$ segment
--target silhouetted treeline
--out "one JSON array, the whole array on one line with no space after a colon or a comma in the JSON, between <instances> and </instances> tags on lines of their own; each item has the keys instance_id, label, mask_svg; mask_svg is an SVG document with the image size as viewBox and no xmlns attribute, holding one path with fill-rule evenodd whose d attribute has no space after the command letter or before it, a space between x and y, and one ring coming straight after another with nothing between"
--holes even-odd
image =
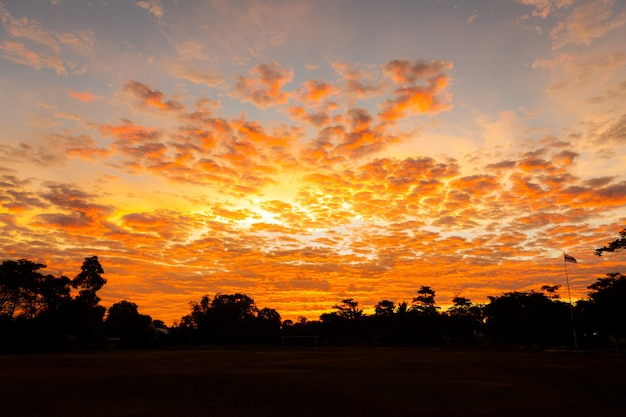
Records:
<instances>
[{"instance_id":1,"label":"silhouetted treeline","mask_svg":"<svg viewBox=\"0 0 626 417\"><path fill-rule=\"evenodd\" d=\"M314 321L300 316L296 322L289 320L282 321L279 312L270 308L258 308L253 299L244 294L217 294L212 298L206 295L198 302L191 302L191 312L169 329L160 321L139 313L136 303L124 300L114 304L107 309L101 305L97 293L106 283L103 269L96 257L85 258L78 274L73 279L63 276L44 275L41 271L46 266L25 259L3 261L0 265L0 352L45 351L104 347L141 348L175 344L214 344L218 345L257 344L279 345L286 340L312 340L321 345L346 345L357 344L388 345L411 344L427 345L522 346L526 348L542 348L568 346L591 348L602 346L624 347L626 343L626 276L619 273L610 273L590 285L588 297L572 305L560 300L557 286L544 285L540 291L521 292L515 291L488 297L489 303L477 304L460 295L454 298L452 307L443 312L435 303L435 289L428 286L420 286L411 302L403 301L399 303L385 299L376 304L372 315L365 314L359 303L352 298L344 299ZM596 255L626 249L626 228L619 239L605 247L596 250Z\"/></svg>"},{"instance_id":2,"label":"silhouetted treeline","mask_svg":"<svg viewBox=\"0 0 626 417\"><path fill-rule=\"evenodd\" d=\"M107 282L103 277L104 271L97 257L93 256L85 259L78 274L73 279L63 276L44 275L40 271L46 266L24 259L3 261L0 265L0 352L21 352L67 350L102 347L110 343L120 346L134 347L147 346L159 340L161 334L150 317L138 313L136 304L125 301L111 305L105 318L108 309L101 305L97 293ZM78 293L72 297L72 288ZM163 325L157 321L156 325Z\"/></svg>"},{"instance_id":3,"label":"silhouetted treeline","mask_svg":"<svg viewBox=\"0 0 626 417\"><path fill-rule=\"evenodd\" d=\"M192 303L191 313L182 318L180 323L171 329L171 342L178 344L230 344L253 343L278 344L287 340L298 345L316 343L320 345L395 345L412 344L434 346L458 345L469 346L518 346L526 348L582 347L589 348L614 345L626 336L626 277L620 274L609 274L590 286L589 298L578 302L574 305L561 301L557 293L559 286L543 286L540 291L521 292L515 291L489 297L489 303L476 304L464 297L458 296L453 299L453 306L442 313L435 303L435 290L427 286L420 287L411 303L382 300L374 306L374 315L366 315L355 299L345 299L320 316L319 320L310 320L300 316L296 322L287 319L281 323L280 316L275 310L267 308L259 310L252 299L244 294L204 296L199 303ZM305 336L310 337L304 342L297 341Z\"/></svg>"}]
</instances>

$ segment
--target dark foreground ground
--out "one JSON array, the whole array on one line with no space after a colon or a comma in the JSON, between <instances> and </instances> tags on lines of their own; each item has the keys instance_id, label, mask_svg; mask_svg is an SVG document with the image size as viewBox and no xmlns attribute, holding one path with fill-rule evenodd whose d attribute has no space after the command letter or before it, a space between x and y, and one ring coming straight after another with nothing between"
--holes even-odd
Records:
<instances>
[{"instance_id":1,"label":"dark foreground ground","mask_svg":"<svg viewBox=\"0 0 626 417\"><path fill-rule=\"evenodd\" d=\"M215 350L119 352L8 356L0 356L0 415L21 417L34 416L274 416L348 417L387 416L626 416L626 359L614 356L573 353L509 352L479 351L444 351L399 348L395 349L321 349L315 350Z\"/></svg>"}]
</instances>

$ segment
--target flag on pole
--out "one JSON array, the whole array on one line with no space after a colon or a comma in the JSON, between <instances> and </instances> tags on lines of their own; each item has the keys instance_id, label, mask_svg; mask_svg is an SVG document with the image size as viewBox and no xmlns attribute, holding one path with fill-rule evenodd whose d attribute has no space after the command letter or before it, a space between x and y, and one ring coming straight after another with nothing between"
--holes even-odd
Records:
<instances>
[{"instance_id":1,"label":"flag on pole","mask_svg":"<svg viewBox=\"0 0 626 417\"><path fill-rule=\"evenodd\" d=\"M564 255L564 261L566 262L577 263L577 260L573 257L569 255L565 254Z\"/></svg>"}]
</instances>

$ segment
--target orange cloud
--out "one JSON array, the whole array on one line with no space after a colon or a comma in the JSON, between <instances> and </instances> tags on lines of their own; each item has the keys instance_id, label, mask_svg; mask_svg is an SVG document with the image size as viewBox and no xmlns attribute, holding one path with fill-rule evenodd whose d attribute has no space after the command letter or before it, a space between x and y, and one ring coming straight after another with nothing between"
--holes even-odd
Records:
<instances>
[{"instance_id":1,"label":"orange cloud","mask_svg":"<svg viewBox=\"0 0 626 417\"><path fill-rule=\"evenodd\" d=\"M95 98L93 94L89 92L76 92L69 90L68 89L68 94L74 98L80 101L85 102L90 102L94 100Z\"/></svg>"},{"instance_id":2,"label":"orange cloud","mask_svg":"<svg viewBox=\"0 0 626 417\"><path fill-rule=\"evenodd\" d=\"M157 90L153 90L144 84L137 81L129 81L123 86L123 91L132 95L140 99L143 106L147 108L155 108L164 111L172 111L176 112L181 111L184 107L182 104L174 100L165 100L165 94Z\"/></svg>"},{"instance_id":3,"label":"orange cloud","mask_svg":"<svg viewBox=\"0 0 626 417\"><path fill-rule=\"evenodd\" d=\"M553 11L566 7L570 6L573 2L573 0L516 0L516 2L520 3L525 5L534 6L533 15L541 17L543 19L547 18Z\"/></svg>"},{"instance_id":4,"label":"orange cloud","mask_svg":"<svg viewBox=\"0 0 626 417\"><path fill-rule=\"evenodd\" d=\"M382 120L389 122L395 121L403 117L421 113L435 113L450 109L451 107L449 95L444 92L448 81L447 77L442 75L438 77L430 79L428 85L424 86L406 86L398 88L394 92L395 98L387 100L381 105L382 109L379 114Z\"/></svg>"},{"instance_id":5,"label":"orange cloud","mask_svg":"<svg viewBox=\"0 0 626 417\"><path fill-rule=\"evenodd\" d=\"M106 228L106 219L113 211L113 207L109 205L104 205L94 202L96 195L87 193L79 189L66 184L48 182L45 185L48 189L41 194L42 199L47 201L51 206L63 211L61 212L36 214L33 226L46 228L51 227L55 227L66 232L77 233L83 233L98 236L102 234Z\"/></svg>"},{"instance_id":6,"label":"orange cloud","mask_svg":"<svg viewBox=\"0 0 626 417\"><path fill-rule=\"evenodd\" d=\"M445 61L431 61L417 60L413 62L406 60L392 60L385 67L385 73L390 76L394 83L400 86L394 92L395 98L382 103L381 117L385 120L392 121L404 116L407 112L432 113L446 110L451 107L450 98L445 89L449 81L449 77L445 72L453 68L452 63Z\"/></svg>"},{"instance_id":7,"label":"orange cloud","mask_svg":"<svg viewBox=\"0 0 626 417\"><path fill-rule=\"evenodd\" d=\"M310 124L318 128L328 125L330 121L330 117L327 113L323 112L308 113L303 107L299 106L289 106L289 113L292 119L296 121L303 122Z\"/></svg>"},{"instance_id":8,"label":"orange cloud","mask_svg":"<svg viewBox=\"0 0 626 417\"><path fill-rule=\"evenodd\" d=\"M412 62L408 60L393 60L386 64L384 68L386 74L390 76L395 84L408 84L413 85L426 82L431 85L433 79L438 80L444 72L453 68L452 63L440 60L436 61L428 61L421 59Z\"/></svg>"},{"instance_id":9,"label":"orange cloud","mask_svg":"<svg viewBox=\"0 0 626 417\"><path fill-rule=\"evenodd\" d=\"M318 80L309 80L302 84L302 89L299 93L299 97L308 107L316 107L337 94L339 90L337 86Z\"/></svg>"},{"instance_id":10,"label":"orange cloud","mask_svg":"<svg viewBox=\"0 0 626 417\"><path fill-rule=\"evenodd\" d=\"M25 18L15 18L10 12L5 4L0 3L0 20L11 38L20 38L28 43L9 40L0 42L0 56L5 59L16 64L25 65L35 69L54 69L57 74L66 74L69 70L73 73L82 73L86 68L76 61L74 56L71 60L64 61L64 52L77 52L82 55L90 54L94 44L93 33L88 31L60 32L43 27L37 20Z\"/></svg>"},{"instance_id":11,"label":"orange cloud","mask_svg":"<svg viewBox=\"0 0 626 417\"><path fill-rule=\"evenodd\" d=\"M348 99L353 100L359 98L370 98L384 94L384 84L380 81L375 79L374 73L342 61L335 61L332 65L334 70L343 78L343 88L342 93L346 95Z\"/></svg>"},{"instance_id":12,"label":"orange cloud","mask_svg":"<svg viewBox=\"0 0 626 417\"><path fill-rule=\"evenodd\" d=\"M6 40L0 43L0 55L3 59L16 64L25 65L37 70L42 69L54 69L58 75L67 73L67 71L61 59L54 55L42 52L37 52L28 48L24 43Z\"/></svg>"},{"instance_id":13,"label":"orange cloud","mask_svg":"<svg viewBox=\"0 0 626 417\"><path fill-rule=\"evenodd\" d=\"M136 125L129 120L123 120L123 125L111 125L105 124L100 126L99 130L103 135L112 136L117 140L132 143L139 143L147 141L156 141L162 136L162 132L157 129Z\"/></svg>"},{"instance_id":14,"label":"orange cloud","mask_svg":"<svg viewBox=\"0 0 626 417\"><path fill-rule=\"evenodd\" d=\"M282 90L282 87L291 81L293 77L293 71L281 68L278 63L262 64L256 66L250 70L251 77L238 76L233 95L241 99L245 102L250 102L263 109L274 106L287 103L289 95Z\"/></svg>"}]
</instances>

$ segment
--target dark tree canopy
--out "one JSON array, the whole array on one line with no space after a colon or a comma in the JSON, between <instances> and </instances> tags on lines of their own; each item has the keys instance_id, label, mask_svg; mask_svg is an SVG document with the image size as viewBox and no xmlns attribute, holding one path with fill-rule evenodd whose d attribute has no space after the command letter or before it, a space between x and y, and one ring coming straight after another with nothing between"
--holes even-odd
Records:
<instances>
[{"instance_id":1,"label":"dark tree canopy","mask_svg":"<svg viewBox=\"0 0 626 417\"><path fill-rule=\"evenodd\" d=\"M612 242L611 242L606 246L599 248L595 249L595 255L600 256L605 252L618 252L626 249L626 228L619 232L619 238Z\"/></svg>"},{"instance_id":2,"label":"dark tree canopy","mask_svg":"<svg viewBox=\"0 0 626 417\"><path fill-rule=\"evenodd\" d=\"M207 295L203 296L199 303L191 302L191 313L182 318L178 334L191 342L200 343L244 343L272 339L278 339L281 326L281 318L276 310L268 308L258 309L253 299L241 293L233 294L216 294L212 299Z\"/></svg>"},{"instance_id":3,"label":"dark tree canopy","mask_svg":"<svg viewBox=\"0 0 626 417\"><path fill-rule=\"evenodd\" d=\"M3 261L0 267L0 315L11 319L17 316L32 318L37 316L43 312L57 309L62 303L70 297L70 280L64 276L57 278L51 275L43 275L39 271L47 266L24 259L16 261L11 260Z\"/></svg>"},{"instance_id":4,"label":"dark tree canopy","mask_svg":"<svg viewBox=\"0 0 626 417\"><path fill-rule=\"evenodd\" d=\"M554 345L559 340L567 340L571 327L571 322L568 304L559 301L548 297L542 293L532 291L528 292L512 291L496 297L489 296L490 303L485 306L487 331L498 340L502 342L520 344L530 348L534 343L541 346ZM567 342L573 344L573 339Z\"/></svg>"},{"instance_id":5,"label":"dark tree canopy","mask_svg":"<svg viewBox=\"0 0 626 417\"><path fill-rule=\"evenodd\" d=\"M148 315L144 315L139 313L137 304L124 300L114 304L108 309L107 316L104 323L106 332L109 337L120 338L122 347L133 347L147 345L152 332L151 328L152 318Z\"/></svg>"},{"instance_id":6,"label":"dark tree canopy","mask_svg":"<svg viewBox=\"0 0 626 417\"><path fill-rule=\"evenodd\" d=\"M338 304L332 307L337 310L337 314L341 317L351 320L356 320L360 319L363 315L363 310L358 308L359 303L355 301L351 298L347 299L343 299L341 304Z\"/></svg>"},{"instance_id":7,"label":"dark tree canopy","mask_svg":"<svg viewBox=\"0 0 626 417\"><path fill-rule=\"evenodd\" d=\"M440 308L435 306L435 291L429 286L421 286L417 293L417 297L413 298L413 310L417 311L421 313L430 314L436 313L436 311Z\"/></svg>"},{"instance_id":8,"label":"dark tree canopy","mask_svg":"<svg viewBox=\"0 0 626 417\"><path fill-rule=\"evenodd\" d=\"M471 300L465 297L459 296L455 296L452 301L454 305L448 311L448 315L459 316L463 316L469 314L472 304Z\"/></svg>"},{"instance_id":9,"label":"dark tree canopy","mask_svg":"<svg viewBox=\"0 0 626 417\"><path fill-rule=\"evenodd\" d=\"M100 300L95 293L102 288L106 283L106 279L102 277L104 271L96 255L85 259L81 267L81 271L73 280L71 285L79 290L79 299L86 303L97 304Z\"/></svg>"},{"instance_id":10,"label":"dark tree canopy","mask_svg":"<svg viewBox=\"0 0 626 417\"><path fill-rule=\"evenodd\" d=\"M375 315L380 316L389 316L394 314L396 309L395 304L393 301L387 300L383 300L379 302L378 302L375 307Z\"/></svg>"},{"instance_id":11,"label":"dark tree canopy","mask_svg":"<svg viewBox=\"0 0 626 417\"><path fill-rule=\"evenodd\" d=\"M610 273L604 278L598 278L596 282L588 287L591 291L588 296L592 302L591 308L596 320L597 325L601 331L616 337L626 337L626 277L620 273Z\"/></svg>"}]
</instances>

